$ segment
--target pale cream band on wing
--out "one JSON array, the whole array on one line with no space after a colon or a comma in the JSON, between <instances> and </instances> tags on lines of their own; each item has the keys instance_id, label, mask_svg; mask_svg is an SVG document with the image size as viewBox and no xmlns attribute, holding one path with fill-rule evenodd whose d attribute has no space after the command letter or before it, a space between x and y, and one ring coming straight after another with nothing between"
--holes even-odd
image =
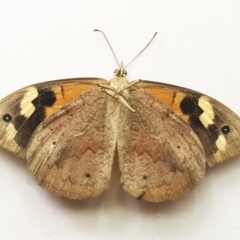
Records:
<instances>
[{"instance_id":1,"label":"pale cream band on wing","mask_svg":"<svg viewBox=\"0 0 240 240\"><path fill-rule=\"evenodd\" d=\"M20 110L21 108L20 114L25 117L28 118L32 115L35 110L35 107L32 102L38 95L38 92L36 88L34 87L30 87L28 88L27 88L22 100L20 104ZM9 123L7 127L6 126L6 131L7 135L6 140L8 141L12 140L16 136L17 132L13 123Z\"/></svg>"},{"instance_id":2,"label":"pale cream band on wing","mask_svg":"<svg viewBox=\"0 0 240 240\"><path fill-rule=\"evenodd\" d=\"M14 139L15 135L16 137L17 131L12 123L11 123L6 127L6 131L7 135L6 133L7 138L6 136L6 141L10 141L10 140Z\"/></svg>"},{"instance_id":3,"label":"pale cream band on wing","mask_svg":"<svg viewBox=\"0 0 240 240\"><path fill-rule=\"evenodd\" d=\"M208 98L205 96L203 96L199 99L198 103L199 107L203 110L203 112L199 117L200 120L206 129L209 125L214 124L213 120L214 120L215 115L212 107L210 103Z\"/></svg>"},{"instance_id":4,"label":"pale cream band on wing","mask_svg":"<svg viewBox=\"0 0 240 240\"><path fill-rule=\"evenodd\" d=\"M200 120L206 129L212 124L214 124L214 118L215 116L214 111L208 97L207 96L203 96L199 99L198 103L199 107L204 111L199 117ZM226 147L226 140L223 134L220 134L215 142L216 145L219 151L225 151Z\"/></svg>"},{"instance_id":5,"label":"pale cream band on wing","mask_svg":"<svg viewBox=\"0 0 240 240\"><path fill-rule=\"evenodd\" d=\"M222 133L220 136L219 134L219 136L215 143L216 143L217 147L220 151L225 151L226 147L226 140L224 136L223 135Z\"/></svg>"},{"instance_id":6,"label":"pale cream band on wing","mask_svg":"<svg viewBox=\"0 0 240 240\"><path fill-rule=\"evenodd\" d=\"M21 111L21 115L22 115L27 118L31 116L35 110L35 107L32 102L34 99L38 97L38 92L36 88L34 87L30 87L26 89L26 93L24 95L20 105Z\"/></svg>"}]
</instances>

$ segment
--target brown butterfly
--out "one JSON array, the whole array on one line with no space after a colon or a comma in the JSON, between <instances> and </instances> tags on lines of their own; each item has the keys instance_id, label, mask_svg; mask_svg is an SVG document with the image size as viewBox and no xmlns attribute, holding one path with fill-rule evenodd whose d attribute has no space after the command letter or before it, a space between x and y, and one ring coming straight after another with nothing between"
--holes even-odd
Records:
<instances>
[{"instance_id":1,"label":"brown butterfly","mask_svg":"<svg viewBox=\"0 0 240 240\"><path fill-rule=\"evenodd\" d=\"M41 83L26 87L11 94L0 101L0 145L4 148L25 160L29 170L36 178L39 184L58 196L62 196L72 199L84 199L98 196L108 187L115 153L117 154L121 173L121 184L124 190L128 192L135 198L153 202L159 202L178 199L182 195L192 189L204 175L206 165L212 166L240 153L240 118L227 107L210 97L192 90L167 84L140 80L129 82L126 78L126 72L121 62L110 82L100 78L81 78L60 80Z\"/></svg>"}]
</instances>

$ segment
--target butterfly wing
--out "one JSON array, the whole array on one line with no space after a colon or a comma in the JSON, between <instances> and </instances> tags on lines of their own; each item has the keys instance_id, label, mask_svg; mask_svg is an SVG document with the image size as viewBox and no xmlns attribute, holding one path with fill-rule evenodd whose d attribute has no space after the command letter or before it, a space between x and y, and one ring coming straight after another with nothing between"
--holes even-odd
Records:
<instances>
[{"instance_id":1,"label":"butterfly wing","mask_svg":"<svg viewBox=\"0 0 240 240\"><path fill-rule=\"evenodd\" d=\"M26 160L30 171L34 174L39 184L47 188L56 195L63 196L74 199L79 199L97 196L108 186L115 147L114 131L107 121L106 94L102 92L98 84L106 84L106 80L100 79L72 79L70 80L62 80L43 83L24 88L4 98L0 103L0 113L2 117L0 127L0 145L16 155Z\"/></svg>"},{"instance_id":2,"label":"butterfly wing","mask_svg":"<svg viewBox=\"0 0 240 240\"><path fill-rule=\"evenodd\" d=\"M108 116L108 108L109 96L99 87L93 87L62 108L43 122L36 130L31 139L26 154L27 163L30 170L36 178L39 184L46 188L58 196L64 196L73 199L83 199L97 196L107 188L109 182L116 144L116 127L112 124L111 120Z\"/></svg>"},{"instance_id":3,"label":"butterfly wing","mask_svg":"<svg viewBox=\"0 0 240 240\"><path fill-rule=\"evenodd\" d=\"M138 89L134 87L131 94L128 99L129 103L136 112L129 111L126 107L121 106L117 145L120 169L122 173L121 179L121 183L124 189L136 198L154 202L159 202L176 199L186 192L193 188L199 179L203 177L205 170L205 156L203 147L197 136L189 125L187 124L166 105L148 93L143 89Z\"/></svg>"},{"instance_id":4,"label":"butterfly wing","mask_svg":"<svg viewBox=\"0 0 240 240\"><path fill-rule=\"evenodd\" d=\"M208 165L212 166L236 155L240 154L240 118L232 111L224 105L216 100L201 93L188 89L166 84L144 81L140 81L136 86L135 84L136 89L143 89L156 99L162 102L172 110L188 124L193 130L200 140L204 148Z\"/></svg>"},{"instance_id":5,"label":"butterfly wing","mask_svg":"<svg viewBox=\"0 0 240 240\"><path fill-rule=\"evenodd\" d=\"M24 159L25 157L25 151L32 135L40 123L57 111L64 105L71 101L78 96L99 83L106 83L105 79L90 78L92 79L69 79L42 83L26 87L11 94L0 101L0 114L1 118L0 123L0 145L7 150Z\"/></svg>"}]
</instances>

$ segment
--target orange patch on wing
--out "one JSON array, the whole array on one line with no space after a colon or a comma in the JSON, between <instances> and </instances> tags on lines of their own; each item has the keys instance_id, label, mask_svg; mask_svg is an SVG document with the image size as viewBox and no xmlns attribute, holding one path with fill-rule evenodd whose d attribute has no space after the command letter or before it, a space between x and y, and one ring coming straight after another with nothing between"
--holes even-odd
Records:
<instances>
[{"instance_id":1,"label":"orange patch on wing","mask_svg":"<svg viewBox=\"0 0 240 240\"><path fill-rule=\"evenodd\" d=\"M185 96L185 95L183 92L177 91L174 90L166 87L162 87L155 85L150 84L147 87L145 83L143 89L150 94L165 104L171 109L186 122L188 122L189 116L185 114L182 113L180 106L181 101L182 101Z\"/></svg>"},{"instance_id":2,"label":"orange patch on wing","mask_svg":"<svg viewBox=\"0 0 240 240\"><path fill-rule=\"evenodd\" d=\"M95 85L86 83L85 84L81 83L68 83L70 84L66 84L55 86L54 86L50 89L53 90L56 96L56 100L53 106L51 107L47 107L45 111L46 115L46 117L48 117L65 105L71 101L78 96L82 94Z\"/></svg>"}]
</instances>

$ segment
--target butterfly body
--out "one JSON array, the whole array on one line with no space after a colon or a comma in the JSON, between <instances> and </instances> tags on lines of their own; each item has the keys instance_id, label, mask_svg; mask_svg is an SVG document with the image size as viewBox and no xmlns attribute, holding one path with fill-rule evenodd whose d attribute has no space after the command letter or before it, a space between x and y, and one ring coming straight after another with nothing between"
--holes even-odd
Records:
<instances>
[{"instance_id":1,"label":"butterfly body","mask_svg":"<svg viewBox=\"0 0 240 240\"><path fill-rule=\"evenodd\" d=\"M4 148L25 160L31 173L35 176L39 184L48 189L56 195L74 199L81 199L95 197L103 192L109 184L114 157L117 150L120 170L122 174L120 182L123 188L135 198L153 202L159 202L176 199L193 188L204 175L207 164L212 166L240 153L240 120L238 116L222 104L211 98L195 91L166 84L138 80L131 82L127 80L124 68L121 63L113 78L109 82L100 78L67 79L42 83L24 88L4 98L0 103L1 122L0 127L0 145Z\"/></svg>"}]
</instances>

